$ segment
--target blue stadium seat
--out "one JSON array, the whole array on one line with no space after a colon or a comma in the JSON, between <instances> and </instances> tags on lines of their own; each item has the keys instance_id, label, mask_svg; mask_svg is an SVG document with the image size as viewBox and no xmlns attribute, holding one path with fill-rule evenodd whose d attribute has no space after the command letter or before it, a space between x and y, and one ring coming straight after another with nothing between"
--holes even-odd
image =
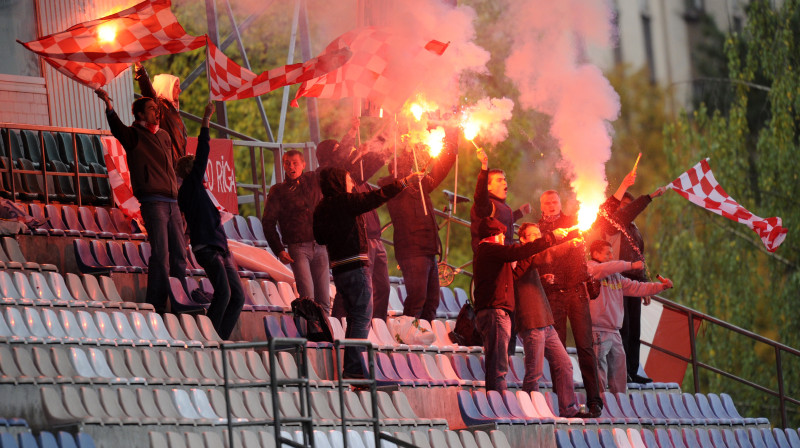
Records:
<instances>
[{"instance_id":1,"label":"blue stadium seat","mask_svg":"<svg viewBox=\"0 0 800 448\"><path fill-rule=\"evenodd\" d=\"M477 408L472 396L468 390L458 391L458 400L460 413L464 422L467 426L471 426L496 423L495 420L482 414Z\"/></svg>"}]
</instances>

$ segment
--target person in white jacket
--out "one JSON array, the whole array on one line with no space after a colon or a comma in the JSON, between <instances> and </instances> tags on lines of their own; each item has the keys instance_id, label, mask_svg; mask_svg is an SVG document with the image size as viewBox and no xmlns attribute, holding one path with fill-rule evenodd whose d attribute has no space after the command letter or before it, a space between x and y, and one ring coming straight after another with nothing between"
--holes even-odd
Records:
<instances>
[{"instance_id":1,"label":"person in white jacket","mask_svg":"<svg viewBox=\"0 0 800 448\"><path fill-rule=\"evenodd\" d=\"M613 261L613 250L611 244L604 240L596 240L590 244L591 259L587 264L589 273L593 279L601 282L600 293L595 300L590 301L590 311L592 322L593 343L598 365L600 385L603 391L608 387L612 393L626 392L627 371L625 354L619 330L622 326L624 313L623 296L636 297L643 297L656 294L666 289L672 288L673 284L671 280L659 277L660 282L638 282L624 277L619 273L632 269L643 269L642 261L631 262L618 260Z\"/></svg>"}]
</instances>

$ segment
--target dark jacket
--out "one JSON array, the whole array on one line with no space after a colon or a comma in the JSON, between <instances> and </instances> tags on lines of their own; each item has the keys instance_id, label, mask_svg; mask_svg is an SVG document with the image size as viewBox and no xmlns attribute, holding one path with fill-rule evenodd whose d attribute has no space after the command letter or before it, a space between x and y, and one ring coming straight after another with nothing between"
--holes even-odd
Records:
<instances>
[{"instance_id":1,"label":"dark jacket","mask_svg":"<svg viewBox=\"0 0 800 448\"><path fill-rule=\"evenodd\" d=\"M177 198L178 188L174 168L175 161L171 149L171 140L166 131L160 129L154 134L136 122L131 126L124 125L114 110L106 112L110 129L115 138L119 140L125 150L131 180L132 192L140 200L148 196L157 195L173 199Z\"/></svg>"},{"instance_id":2,"label":"dark jacket","mask_svg":"<svg viewBox=\"0 0 800 448\"><path fill-rule=\"evenodd\" d=\"M387 205L394 229L393 238L396 258L440 255L443 251L430 193L440 185L447 175L452 167L456 156L457 146L448 144L442 154L435 161L432 166L431 172L422 179L422 189L425 201L425 209L423 209L420 184L413 184L388 202ZM380 185L385 185L392 181L392 177L381 178Z\"/></svg>"},{"instance_id":3,"label":"dark jacket","mask_svg":"<svg viewBox=\"0 0 800 448\"><path fill-rule=\"evenodd\" d=\"M644 244L642 235L633 220L653 201L649 195L641 195L624 207L620 208L621 203L613 197L609 198L604 205L604 209L616 225L609 222L606 218L602 218L603 227L602 228L606 235L612 235L620 233L620 228L624 229L624 234L620 235L620 242L619 253L614 253L619 260L634 262L634 261L644 261ZM639 281L648 281L644 268L637 270L630 270L622 272L622 276Z\"/></svg>"},{"instance_id":4,"label":"dark jacket","mask_svg":"<svg viewBox=\"0 0 800 448\"><path fill-rule=\"evenodd\" d=\"M266 200L265 207L262 217L262 224L264 232L271 249L276 255L285 250L285 245L306 242L314 241L313 227L312 226L314 209L323 197L319 185L319 176L316 171L302 173L296 180L288 179L271 187ZM278 226L280 230L278 234Z\"/></svg>"},{"instance_id":5,"label":"dark jacket","mask_svg":"<svg viewBox=\"0 0 800 448\"><path fill-rule=\"evenodd\" d=\"M181 118L180 113L170 101L162 97L158 97L146 71L142 65L141 69L134 74L134 79L138 81L142 96L153 98L156 102L159 108L160 117L159 126L167 132L171 139L171 145L173 154L173 158L176 164L179 158L186 155L187 135L187 131Z\"/></svg>"},{"instance_id":6,"label":"dark jacket","mask_svg":"<svg viewBox=\"0 0 800 448\"><path fill-rule=\"evenodd\" d=\"M550 238L541 238L525 244L514 244L509 246L488 242L479 243L474 259L474 307L476 312L488 308L503 309L511 313L515 312L515 301L513 276L511 262L527 258L545 249L551 245Z\"/></svg>"},{"instance_id":7,"label":"dark jacket","mask_svg":"<svg viewBox=\"0 0 800 448\"><path fill-rule=\"evenodd\" d=\"M536 257L536 262L540 275L553 274L555 278L554 284L543 284L545 291L560 290L574 288L579 284L589 279L586 263L585 247L572 248L566 245L559 245ZM577 217L563 214L553 220L542 217L538 223L541 232L551 232L556 229L573 227L577 222ZM566 239L570 239L579 236L578 231L570 232Z\"/></svg>"},{"instance_id":8,"label":"dark jacket","mask_svg":"<svg viewBox=\"0 0 800 448\"><path fill-rule=\"evenodd\" d=\"M336 274L368 265L368 250L364 218L362 214L378 207L399 193L406 186L404 182L399 181L367 193L346 193L346 179L347 171L341 168L325 168L320 171L320 186L323 196L313 213L313 232L315 240L320 244L326 245L332 270Z\"/></svg>"},{"instance_id":9,"label":"dark jacket","mask_svg":"<svg viewBox=\"0 0 800 448\"><path fill-rule=\"evenodd\" d=\"M518 261L513 271L515 296L516 300L515 321L518 332L545 327L553 325L554 321L548 299L542 285L539 272L533 262L533 257Z\"/></svg>"},{"instance_id":10,"label":"dark jacket","mask_svg":"<svg viewBox=\"0 0 800 448\"><path fill-rule=\"evenodd\" d=\"M515 234L513 224L523 216L520 210L515 211L502 200L493 195L488 192L488 170L481 170L477 178L473 202L470 212L471 226L470 224L472 249L474 254L481 239L478 235L478 226L481 219L487 217L492 216L506 226L505 244L509 245L513 243Z\"/></svg>"},{"instance_id":11,"label":"dark jacket","mask_svg":"<svg viewBox=\"0 0 800 448\"><path fill-rule=\"evenodd\" d=\"M207 193L203 182L210 151L210 145L209 128L203 127L200 132L194 163L190 172L181 185L178 192L178 206L184 214L193 248L196 248L201 245L213 246L224 251L228 251L227 238L222 226L220 214Z\"/></svg>"},{"instance_id":12,"label":"dark jacket","mask_svg":"<svg viewBox=\"0 0 800 448\"><path fill-rule=\"evenodd\" d=\"M354 192L361 193L365 193L375 190L367 181L385 164L385 158L382 154L371 152L364 155L359 161L349 162L345 164L345 168L350 174L355 183ZM363 214L365 222L367 235L368 239L381 239L381 225L379 215L375 209Z\"/></svg>"}]
</instances>

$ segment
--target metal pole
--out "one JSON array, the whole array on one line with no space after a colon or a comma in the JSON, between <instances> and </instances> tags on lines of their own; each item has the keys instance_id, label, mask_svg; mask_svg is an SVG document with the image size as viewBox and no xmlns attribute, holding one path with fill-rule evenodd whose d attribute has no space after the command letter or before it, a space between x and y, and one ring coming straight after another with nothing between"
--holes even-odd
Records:
<instances>
[{"instance_id":1,"label":"metal pole","mask_svg":"<svg viewBox=\"0 0 800 448\"><path fill-rule=\"evenodd\" d=\"M693 377L694 389L695 393L700 393L699 380L699 370L698 365L696 345L696 341L694 329L694 317L692 312L688 313L689 333L691 354Z\"/></svg>"},{"instance_id":2,"label":"metal pole","mask_svg":"<svg viewBox=\"0 0 800 448\"><path fill-rule=\"evenodd\" d=\"M295 44L299 20L300 8L301 4L300 0L295 0L295 5L293 17L289 48L287 58L287 65L294 63L294 58ZM283 90L278 135L277 142L282 143L285 129L285 123L287 111L289 104L289 100L290 86L285 86Z\"/></svg>"},{"instance_id":3,"label":"metal pole","mask_svg":"<svg viewBox=\"0 0 800 448\"><path fill-rule=\"evenodd\" d=\"M233 34L238 45L243 61L245 69L251 70L251 66L239 31L237 25L232 9L230 5L230 0L226 0L225 2L227 13L233 29ZM273 143L274 139L270 125L260 96L255 97L255 98L261 119L267 133L269 140ZM256 181L254 173L253 180L253 184ZM254 156L254 154L251 154L251 161Z\"/></svg>"},{"instance_id":4,"label":"metal pole","mask_svg":"<svg viewBox=\"0 0 800 448\"><path fill-rule=\"evenodd\" d=\"M312 56L311 49L311 45L309 33L308 10L306 0L301 0L300 20L299 25L300 40L301 56L304 61L310 60ZM313 97L306 97L306 103L310 140L318 144L321 140L320 133L320 128L318 116L317 98Z\"/></svg>"},{"instance_id":5,"label":"metal pole","mask_svg":"<svg viewBox=\"0 0 800 448\"><path fill-rule=\"evenodd\" d=\"M215 46L219 47L219 34L217 24L217 13L215 0L205 0L208 29L208 37ZM216 101L216 122L226 127L228 126L227 117L227 109L224 101ZM221 137L225 137L224 133Z\"/></svg>"},{"instance_id":6,"label":"metal pole","mask_svg":"<svg viewBox=\"0 0 800 448\"><path fill-rule=\"evenodd\" d=\"M787 428L786 398L785 396L784 383L782 368L782 364L781 349L776 346L775 349L778 386L780 409L781 419L781 423L783 428Z\"/></svg>"}]
</instances>

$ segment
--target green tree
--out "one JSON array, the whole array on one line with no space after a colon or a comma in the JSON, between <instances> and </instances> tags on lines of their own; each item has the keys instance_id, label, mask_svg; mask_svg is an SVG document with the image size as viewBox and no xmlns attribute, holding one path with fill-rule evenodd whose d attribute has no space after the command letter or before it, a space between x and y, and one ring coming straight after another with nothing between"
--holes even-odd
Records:
<instances>
[{"instance_id":1,"label":"green tree","mask_svg":"<svg viewBox=\"0 0 800 448\"><path fill-rule=\"evenodd\" d=\"M786 1L780 8L772 7L768 1L758 0L747 7L747 24L742 33L728 36L724 44L732 96L716 110L703 105L691 114L684 113L677 121L665 128L665 153L669 172L679 173L706 157L710 157L715 176L733 198L745 207L763 217L780 216L789 231L785 242L775 254L768 253L757 236L741 225L687 204L684 199L672 194L654 204L655 214L671 224L662 227L653 265L673 279L677 287L671 298L696 309L791 346L798 346L797 289L800 283L796 240L800 210L797 206L798 188L798 114L800 86L797 70L800 60L800 8L797 0ZM723 331L710 329L701 334L698 353L701 361L776 390L775 353L767 347ZM703 392L735 391L738 404L749 414L769 416L775 424L779 423L776 400L706 371L700 378ZM798 359L784 355L784 381L791 396L798 397ZM798 425L797 406L790 406L791 426Z\"/></svg>"}]
</instances>

